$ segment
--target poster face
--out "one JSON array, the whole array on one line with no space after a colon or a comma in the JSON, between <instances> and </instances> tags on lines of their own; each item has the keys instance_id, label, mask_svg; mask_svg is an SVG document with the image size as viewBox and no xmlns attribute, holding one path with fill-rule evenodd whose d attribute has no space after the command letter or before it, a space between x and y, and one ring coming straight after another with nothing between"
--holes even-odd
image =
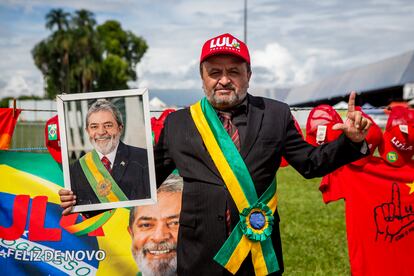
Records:
<instances>
[{"instance_id":1,"label":"poster face","mask_svg":"<svg viewBox=\"0 0 414 276\"><path fill-rule=\"evenodd\" d=\"M65 95L59 95L57 99L62 155L62 163L65 188L72 190L76 196L76 204L71 212L93 211L152 204L156 203L156 187L148 97L148 89L133 89L127 90Z\"/></svg>"}]
</instances>

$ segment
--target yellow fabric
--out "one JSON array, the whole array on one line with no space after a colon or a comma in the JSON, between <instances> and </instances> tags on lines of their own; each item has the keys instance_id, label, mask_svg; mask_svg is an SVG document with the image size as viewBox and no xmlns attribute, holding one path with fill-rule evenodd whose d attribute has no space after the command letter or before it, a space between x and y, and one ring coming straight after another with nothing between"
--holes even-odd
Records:
<instances>
[{"instance_id":1,"label":"yellow fabric","mask_svg":"<svg viewBox=\"0 0 414 276\"><path fill-rule=\"evenodd\" d=\"M106 275L110 276L115 275L136 275L138 269L134 260L130 249L132 242L131 237L127 231L129 219L129 210L125 208L119 208L115 210L115 214L102 226L105 236L98 236L97 238L99 249L107 252L106 258L99 262L98 270L96 275Z\"/></svg>"},{"instance_id":2,"label":"yellow fabric","mask_svg":"<svg viewBox=\"0 0 414 276\"><path fill-rule=\"evenodd\" d=\"M272 210L272 214L274 214L277 207L278 201L278 195L276 192L272 197L267 204L268 207Z\"/></svg>"},{"instance_id":3,"label":"yellow fabric","mask_svg":"<svg viewBox=\"0 0 414 276\"><path fill-rule=\"evenodd\" d=\"M18 195L23 194L28 195L32 198L39 196L48 196L48 201L56 204L60 204L60 198L58 192L62 187L54 183L48 181L44 179L28 173L3 164L4 165L0 165L1 187L1 192Z\"/></svg>"},{"instance_id":4,"label":"yellow fabric","mask_svg":"<svg viewBox=\"0 0 414 276\"><path fill-rule=\"evenodd\" d=\"M226 269L233 274L237 272L241 265L244 260L247 256L250 251L251 247L251 242L247 237L243 235L239 243L233 252L228 262L225 266Z\"/></svg>"},{"instance_id":5,"label":"yellow fabric","mask_svg":"<svg viewBox=\"0 0 414 276\"><path fill-rule=\"evenodd\" d=\"M264 275L268 275L269 274L267 268L263 254L263 253L260 242L252 242L251 250L252 256L252 260L254 267L256 276Z\"/></svg>"}]
</instances>

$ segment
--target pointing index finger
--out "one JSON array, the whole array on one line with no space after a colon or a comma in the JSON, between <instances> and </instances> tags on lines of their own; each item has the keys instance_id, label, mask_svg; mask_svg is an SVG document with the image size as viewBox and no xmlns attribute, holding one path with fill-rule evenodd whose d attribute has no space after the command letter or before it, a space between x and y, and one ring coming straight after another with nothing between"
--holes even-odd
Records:
<instances>
[{"instance_id":1,"label":"pointing index finger","mask_svg":"<svg viewBox=\"0 0 414 276\"><path fill-rule=\"evenodd\" d=\"M349 97L348 106L348 113L351 113L355 111L355 104L356 92L354 91L352 91Z\"/></svg>"}]
</instances>

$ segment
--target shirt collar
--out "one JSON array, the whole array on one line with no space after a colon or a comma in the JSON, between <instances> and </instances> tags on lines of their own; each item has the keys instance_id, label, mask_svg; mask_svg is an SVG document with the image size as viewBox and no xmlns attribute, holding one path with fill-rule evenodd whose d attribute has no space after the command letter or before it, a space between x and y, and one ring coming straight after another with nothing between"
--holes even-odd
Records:
<instances>
[{"instance_id":1,"label":"shirt collar","mask_svg":"<svg viewBox=\"0 0 414 276\"><path fill-rule=\"evenodd\" d=\"M113 151L105 155L104 155L98 151L96 149L96 153L97 152L100 159L102 159L103 156L106 156L109 160L111 163L111 168L112 168L114 163L117 151L117 149L119 145L119 142L118 144Z\"/></svg>"}]
</instances>

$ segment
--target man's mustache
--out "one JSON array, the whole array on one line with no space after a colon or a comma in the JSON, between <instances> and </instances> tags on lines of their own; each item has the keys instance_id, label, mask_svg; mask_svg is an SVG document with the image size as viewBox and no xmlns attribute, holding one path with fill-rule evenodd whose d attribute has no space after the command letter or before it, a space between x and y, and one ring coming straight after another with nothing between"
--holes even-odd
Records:
<instances>
[{"instance_id":1,"label":"man's mustache","mask_svg":"<svg viewBox=\"0 0 414 276\"><path fill-rule=\"evenodd\" d=\"M222 85L220 85L214 88L214 92L216 92L218 90L222 90L222 89L235 91L235 87L230 83L224 86Z\"/></svg>"}]
</instances>

